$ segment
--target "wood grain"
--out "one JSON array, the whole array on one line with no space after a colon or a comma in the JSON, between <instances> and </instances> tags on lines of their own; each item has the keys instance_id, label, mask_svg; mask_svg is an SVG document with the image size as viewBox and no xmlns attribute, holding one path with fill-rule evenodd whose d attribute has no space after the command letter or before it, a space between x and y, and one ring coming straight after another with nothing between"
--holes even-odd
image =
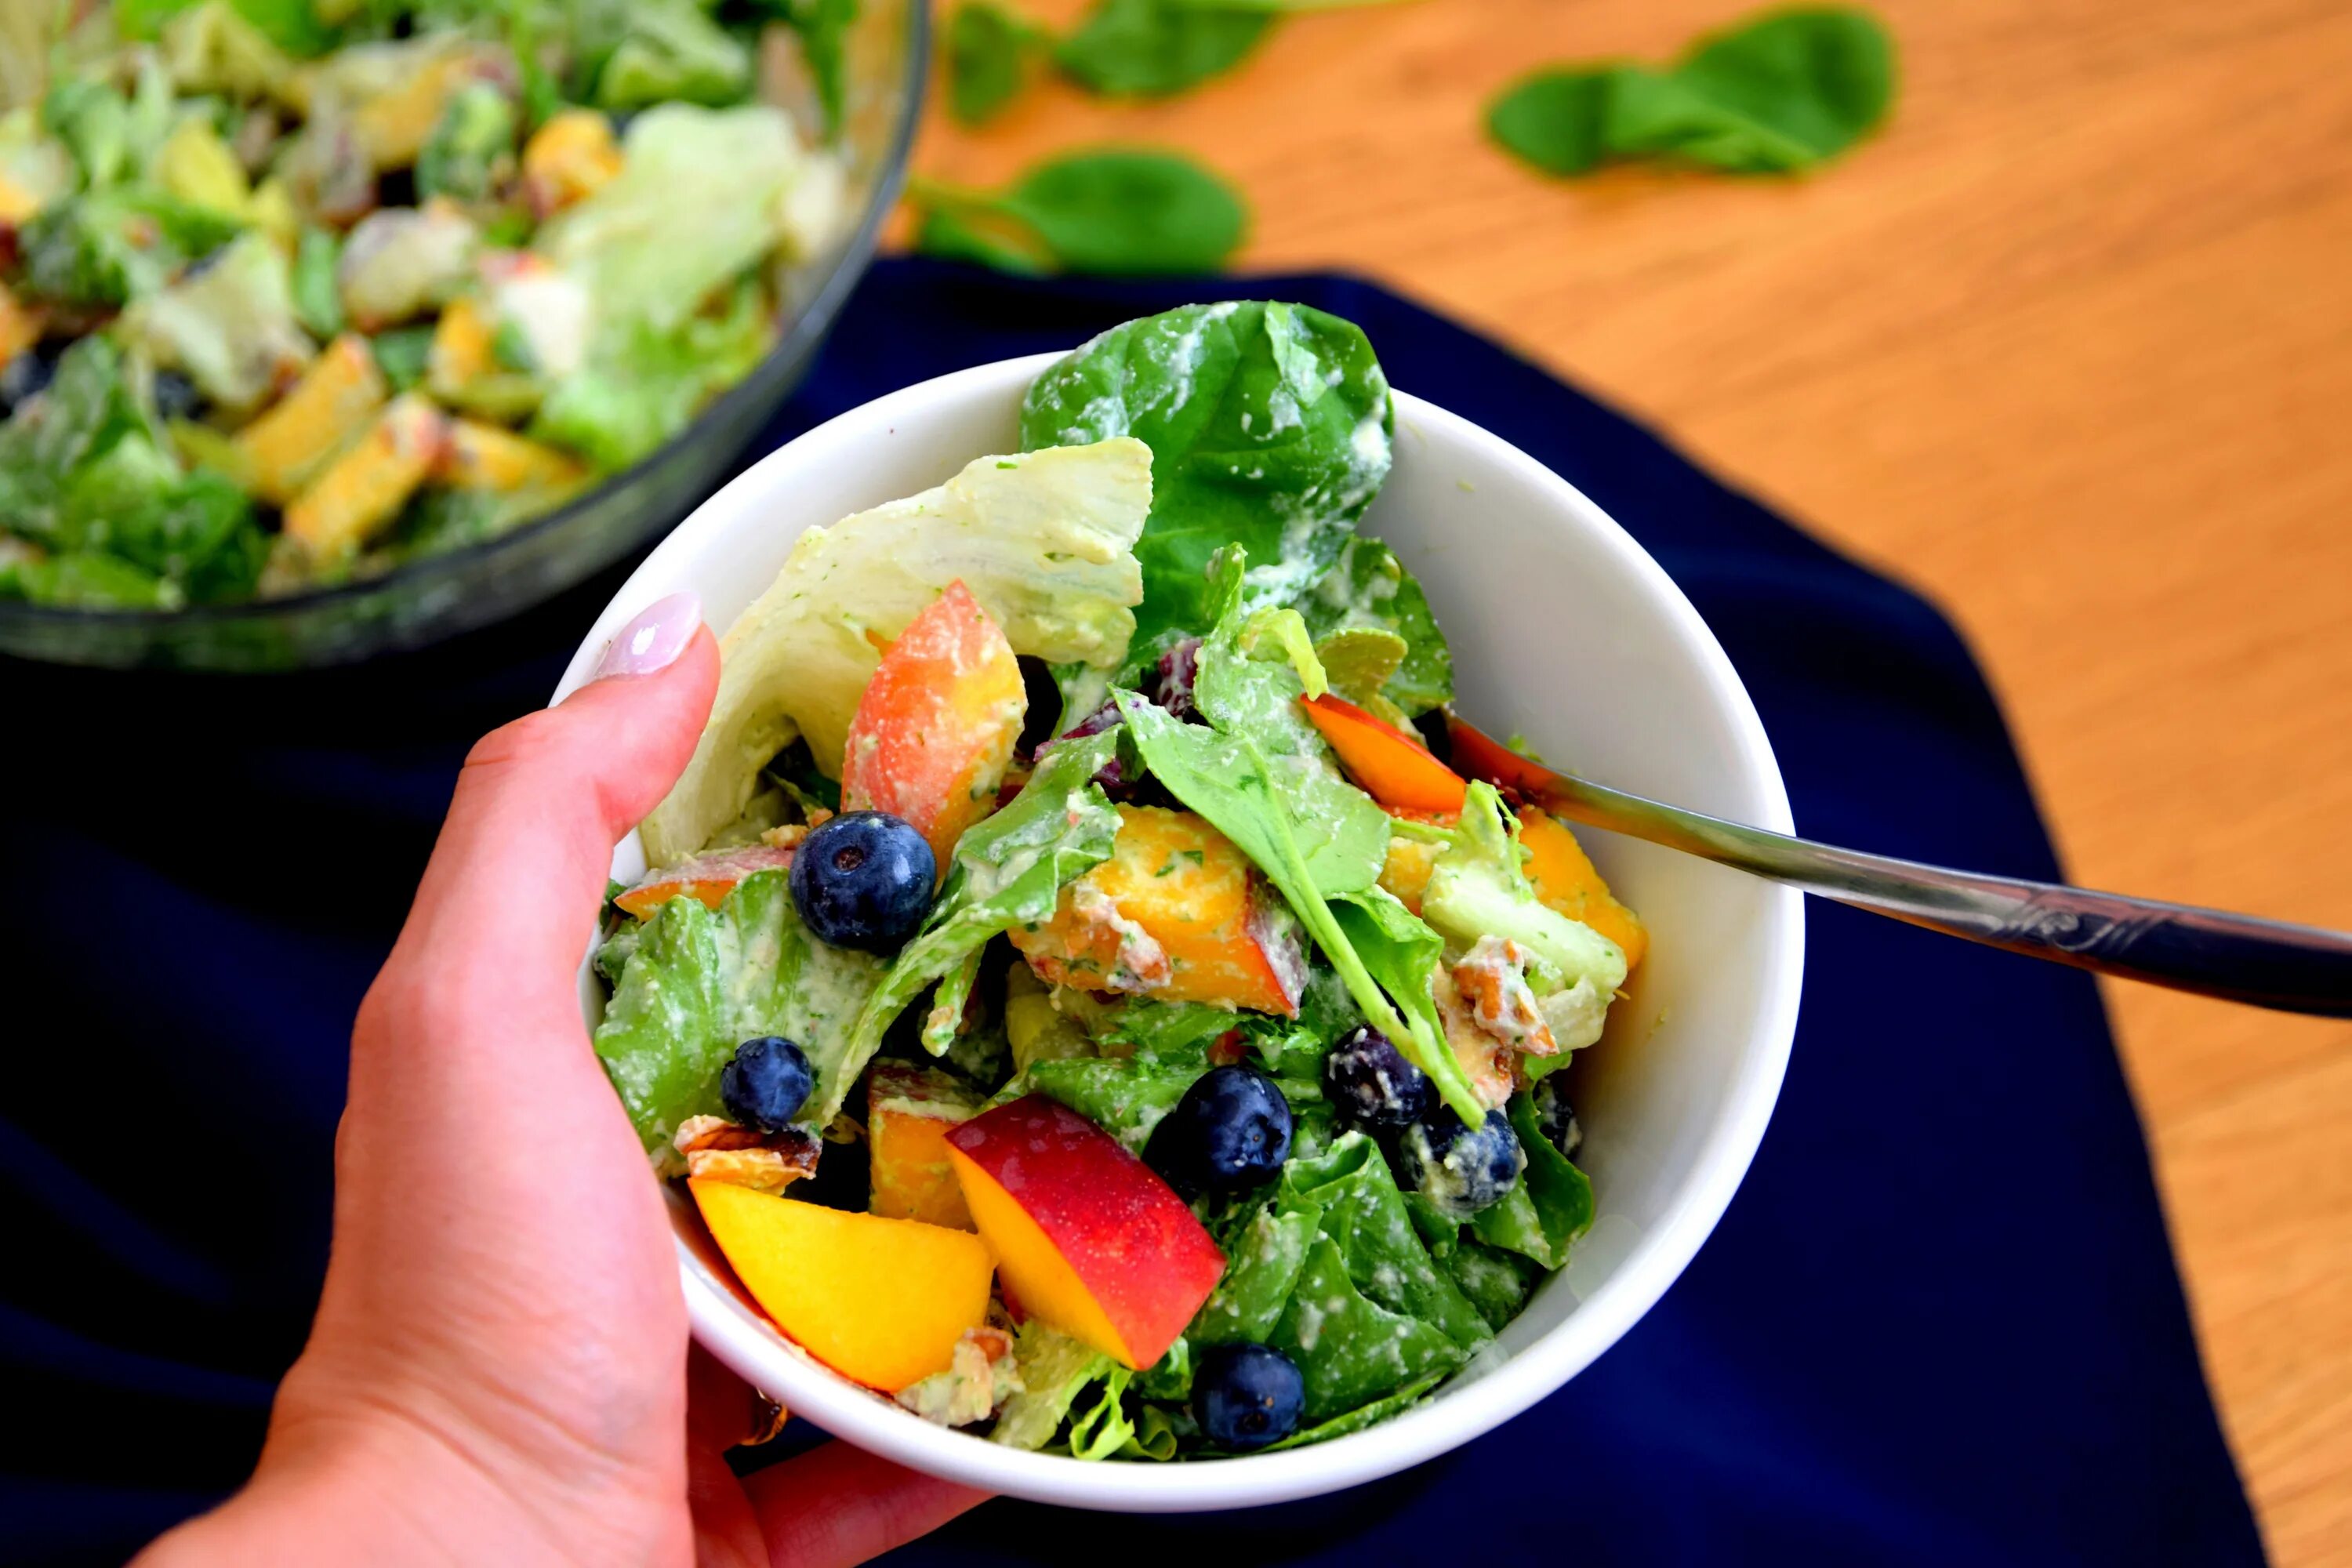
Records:
<instances>
[{"instance_id":1,"label":"wood grain","mask_svg":"<svg viewBox=\"0 0 2352 1568\"><path fill-rule=\"evenodd\" d=\"M978 133L933 119L917 165L938 178L994 183L1049 151L1107 141L1181 145L1234 177L1256 209L1244 268L1348 267L1388 280L1646 416L1707 464L1941 602L1971 638L2002 696L2073 876L2091 884L2352 928L2352 11L2335 0L1887 0L1906 79L1887 132L1817 178L1779 184L1630 171L1560 185L1520 171L1483 141L1479 111L1493 91L1538 62L1615 55L1662 57L1739 13L1724 0L1421 0L1290 20L1241 71L1171 103L1109 105L1048 83ZM2291 1568L2352 1563L2352 1026L2287 1019L2146 990L2113 988L2108 997L2150 1137L2214 1385L2276 1560ZM1079 0L1038 0L1034 15L1066 20Z\"/></svg>"}]
</instances>

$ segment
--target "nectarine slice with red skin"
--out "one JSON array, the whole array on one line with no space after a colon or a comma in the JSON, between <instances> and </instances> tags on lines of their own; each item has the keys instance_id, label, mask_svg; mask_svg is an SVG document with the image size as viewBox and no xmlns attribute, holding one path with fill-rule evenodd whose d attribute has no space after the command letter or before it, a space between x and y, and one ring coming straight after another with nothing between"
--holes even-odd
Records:
<instances>
[{"instance_id":1,"label":"nectarine slice with red skin","mask_svg":"<svg viewBox=\"0 0 2352 1568\"><path fill-rule=\"evenodd\" d=\"M1153 1364L1184 1329L1222 1278L1225 1258L1199 1220L1161 1178L1108 1133L1056 1100L1032 1094L983 1113L949 1132L946 1141L980 1234L996 1256L1007 1300L1017 1298L1024 1312L1137 1369Z\"/></svg>"},{"instance_id":2,"label":"nectarine slice with red skin","mask_svg":"<svg viewBox=\"0 0 2352 1568\"><path fill-rule=\"evenodd\" d=\"M964 1231L825 1207L720 1182L696 1179L688 1184L709 1229L745 1289L786 1335L834 1371L870 1387L893 1393L950 1365L956 1341L985 1321L992 1267L988 1248L979 1237Z\"/></svg>"},{"instance_id":3,"label":"nectarine slice with red skin","mask_svg":"<svg viewBox=\"0 0 2352 1568\"><path fill-rule=\"evenodd\" d=\"M1053 919L1034 928L1013 930L1011 939L1039 977L1057 985L1142 995L1168 1002L1197 1002L1296 1017L1306 974L1306 959L1285 911L1239 849L1210 823L1191 812L1123 805L1112 857L1064 889Z\"/></svg>"},{"instance_id":4,"label":"nectarine slice with red skin","mask_svg":"<svg viewBox=\"0 0 2352 1568\"><path fill-rule=\"evenodd\" d=\"M1450 819L1463 808L1467 784L1412 737L1351 703L1328 693L1301 700L1308 718L1335 751L1349 775L1387 810L1401 813L1433 814Z\"/></svg>"},{"instance_id":5,"label":"nectarine slice with red skin","mask_svg":"<svg viewBox=\"0 0 2352 1568\"><path fill-rule=\"evenodd\" d=\"M844 808L879 810L903 818L926 836L943 877L957 840L968 827L993 810L1025 713L1025 689L1014 653L1000 628L960 580L952 583L889 644L867 686L848 731L841 774Z\"/></svg>"},{"instance_id":6,"label":"nectarine slice with red skin","mask_svg":"<svg viewBox=\"0 0 2352 1568\"><path fill-rule=\"evenodd\" d=\"M641 920L648 919L675 896L691 896L715 910L740 882L761 870L789 868L794 850L759 844L697 856L670 868L654 870L614 900L618 908Z\"/></svg>"}]
</instances>

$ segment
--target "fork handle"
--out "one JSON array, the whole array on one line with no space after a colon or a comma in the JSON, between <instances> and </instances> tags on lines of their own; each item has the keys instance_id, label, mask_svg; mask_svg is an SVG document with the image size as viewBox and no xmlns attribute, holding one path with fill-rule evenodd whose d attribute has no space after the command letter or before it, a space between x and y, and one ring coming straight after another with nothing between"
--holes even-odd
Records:
<instances>
[{"instance_id":1,"label":"fork handle","mask_svg":"<svg viewBox=\"0 0 2352 1568\"><path fill-rule=\"evenodd\" d=\"M2289 1012L2352 1018L2352 934L2210 910L2023 879L1985 875L1850 850L1708 816L1545 768L1509 751L1464 721L1448 716L1456 770L1502 786L1573 821L1660 844L1846 904L2016 953L2176 989Z\"/></svg>"}]
</instances>

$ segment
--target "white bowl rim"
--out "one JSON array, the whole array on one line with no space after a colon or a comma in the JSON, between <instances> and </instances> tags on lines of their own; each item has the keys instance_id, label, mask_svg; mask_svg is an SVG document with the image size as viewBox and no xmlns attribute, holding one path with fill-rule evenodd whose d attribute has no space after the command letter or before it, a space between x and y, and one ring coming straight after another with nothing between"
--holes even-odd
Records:
<instances>
[{"instance_id":1,"label":"white bowl rim","mask_svg":"<svg viewBox=\"0 0 2352 1568\"><path fill-rule=\"evenodd\" d=\"M1802 894L1786 888L1768 889L1769 992L1730 1093L1675 1205L1652 1225L1601 1286L1559 1325L1508 1360L1512 1376L1486 1375L1366 1430L1297 1449L1195 1463L1094 1462L1005 1447L918 1418L782 1346L773 1329L750 1321L734 1294L679 1240L677 1251L694 1336L738 1373L826 1432L913 1468L971 1487L1034 1501L1107 1511L1177 1512L1260 1506L1323 1494L1390 1476L1469 1442L1550 1395L1616 1342L1672 1286L1718 1222L1754 1156L1777 1099L1793 1040L1803 965ZM982 364L918 383L845 411L767 454L704 502L659 544L617 592L571 661L551 701L586 683L604 646L638 608L668 592L745 500L766 492L814 449L858 441L919 411L1023 385L1066 353L1057 351ZM1732 732L1747 779L1768 804L1756 826L1794 832L1785 785L1754 704L1710 628L1661 566L1607 513L1549 468L1484 427L1405 392L1393 392L1398 427L1445 432L1545 490L1648 588L1688 649Z\"/></svg>"}]
</instances>

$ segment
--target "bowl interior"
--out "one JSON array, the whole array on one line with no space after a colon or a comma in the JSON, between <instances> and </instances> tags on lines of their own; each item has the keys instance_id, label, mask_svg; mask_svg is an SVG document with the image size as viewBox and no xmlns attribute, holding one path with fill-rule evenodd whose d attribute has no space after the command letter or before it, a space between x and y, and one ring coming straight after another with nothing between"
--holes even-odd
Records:
<instances>
[{"instance_id":1,"label":"bowl interior","mask_svg":"<svg viewBox=\"0 0 2352 1568\"><path fill-rule=\"evenodd\" d=\"M827 1429L918 1468L1039 1501L1142 1511L1236 1507L1314 1494L1384 1476L1469 1439L1549 1394L1613 1342L1668 1287L1717 1220L1750 1159L1777 1092L1793 1031L1802 948L1801 896L1695 859L1595 831L1585 844L1612 887L1649 924L1654 944L1603 1039L1570 1069L1599 1215L1565 1271L1546 1281L1494 1347L1416 1411L1367 1432L1303 1449L1199 1465L1098 1464L1009 1450L927 1424L821 1369L787 1342L740 1293L684 1200L672 1195L685 1285L698 1336L741 1374ZM1790 826L1785 793L1754 710L1713 637L1654 563L1580 493L1514 447L1444 411L1400 393L1395 469L1365 522L1422 581L1453 647L1460 709L1496 735L1522 734L1540 755L1624 787L1768 828ZM1015 448L1017 404L1044 356L943 376L851 412L771 455L708 502L655 552L608 608L572 664L559 695L584 682L604 644L639 607L681 587L700 593L710 625L724 628L772 579L801 530L940 483L975 456ZM614 876L632 879L645 868L634 835L615 852ZM596 1017L602 992L583 965L583 1005Z\"/></svg>"}]
</instances>

